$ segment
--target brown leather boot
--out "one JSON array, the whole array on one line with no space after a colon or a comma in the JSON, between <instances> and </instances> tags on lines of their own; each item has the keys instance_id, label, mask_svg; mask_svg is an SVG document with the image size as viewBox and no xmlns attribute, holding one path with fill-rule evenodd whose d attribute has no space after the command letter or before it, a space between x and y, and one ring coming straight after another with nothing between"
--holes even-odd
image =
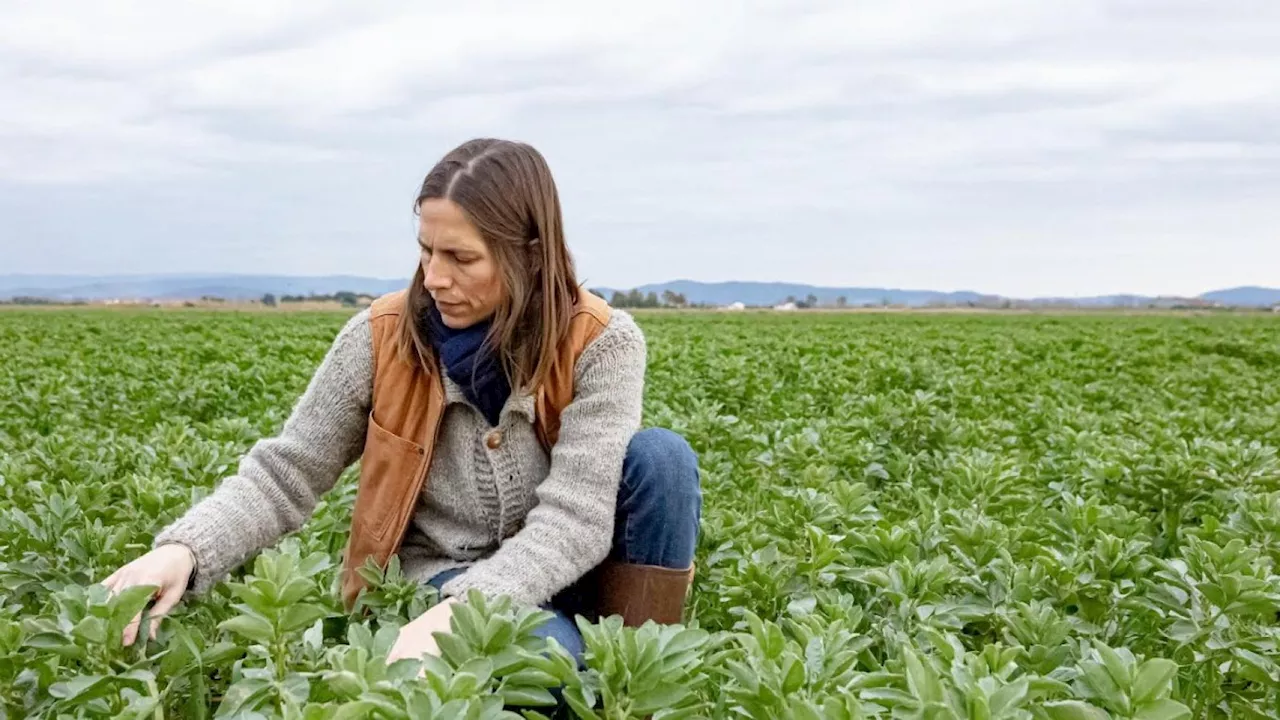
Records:
<instances>
[{"instance_id":1,"label":"brown leather boot","mask_svg":"<svg viewBox=\"0 0 1280 720\"><path fill-rule=\"evenodd\" d=\"M649 619L661 624L676 624L682 622L684 603L694 576L694 565L684 569L606 561L599 568L598 602L597 609L601 618L620 614L625 626L638 627Z\"/></svg>"}]
</instances>

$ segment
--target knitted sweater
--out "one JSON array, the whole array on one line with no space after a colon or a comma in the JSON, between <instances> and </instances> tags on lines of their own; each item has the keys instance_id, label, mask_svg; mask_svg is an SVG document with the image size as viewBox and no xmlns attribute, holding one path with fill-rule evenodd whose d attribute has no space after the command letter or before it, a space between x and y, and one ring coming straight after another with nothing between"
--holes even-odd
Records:
<instances>
[{"instance_id":1,"label":"knitted sweater","mask_svg":"<svg viewBox=\"0 0 1280 720\"><path fill-rule=\"evenodd\" d=\"M607 327L582 353L575 369L575 397L562 413L560 435L548 458L534 430L534 398L526 393L514 392L503 407L497 429L503 440L493 449L484 441L493 429L452 380L442 374L446 398L445 414L427 480L399 554L405 575L424 582L445 569L468 567L442 587L445 596L459 596L474 588L488 595L504 594L529 605L543 604L605 559L611 549L616 500L626 448L640 425L646 356L645 336L628 313L614 309ZM353 316L336 338L278 436L259 440L241 461L237 473L221 481L216 490L156 535L156 545L174 542L189 546L197 561L191 592L203 593L251 555L300 527L344 470L361 457L370 407L373 369L369 311Z\"/></svg>"}]
</instances>

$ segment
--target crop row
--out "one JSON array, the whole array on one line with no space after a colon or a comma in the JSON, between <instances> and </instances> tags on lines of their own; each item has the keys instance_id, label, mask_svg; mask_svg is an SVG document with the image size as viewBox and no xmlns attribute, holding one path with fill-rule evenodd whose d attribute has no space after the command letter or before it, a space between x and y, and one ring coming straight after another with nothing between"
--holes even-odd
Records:
<instances>
[{"instance_id":1,"label":"crop row","mask_svg":"<svg viewBox=\"0 0 1280 720\"><path fill-rule=\"evenodd\" d=\"M124 622L147 603L144 592L109 598L95 582L148 547L153 533L231 472L253 441L278 430L345 316L298 313L10 311L0 318L0 717L514 717L935 718L1260 718L1280 716L1280 458L1280 324L1269 318L1217 317L852 315L776 316L679 313L640 316L651 345L645 422L681 431L699 452L706 498L696 577L684 625L630 629L611 622L585 627L587 668L530 635L540 613L475 596L426 665L382 662L398 625L427 609L436 597L392 568L370 574L374 589L355 613L343 612L333 589L355 489L352 469L301 530L251 560L208 595L187 601L160 624L157 641L125 648L117 640Z\"/></svg>"}]
</instances>

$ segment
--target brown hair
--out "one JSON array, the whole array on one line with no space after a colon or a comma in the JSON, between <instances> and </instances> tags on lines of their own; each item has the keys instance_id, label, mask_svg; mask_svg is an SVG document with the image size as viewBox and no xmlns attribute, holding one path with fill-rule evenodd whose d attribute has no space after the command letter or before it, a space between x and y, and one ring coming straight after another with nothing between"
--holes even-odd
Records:
<instances>
[{"instance_id":1,"label":"brown hair","mask_svg":"<svg viewBox=\"0 0 1280 720\"><path fill-rule=\"evenodd\" d=\"M484 137L463 143L440 160L425 177L414 205L415 215L424 199L447 199L455 203L478 230L498 265L506 292L495 312L487 341L495 349L513 389L533 390L545 382L558 355L557 348L566 336L574 304L579 300L574 264L565 244L558 191L544 157L528 144ZM398 318L398 345L401 357L432 369L435 355L419 321L433 301L424 288L424 274L420 263L407 292L406 311Z\"/></svg>"}]
</instances>

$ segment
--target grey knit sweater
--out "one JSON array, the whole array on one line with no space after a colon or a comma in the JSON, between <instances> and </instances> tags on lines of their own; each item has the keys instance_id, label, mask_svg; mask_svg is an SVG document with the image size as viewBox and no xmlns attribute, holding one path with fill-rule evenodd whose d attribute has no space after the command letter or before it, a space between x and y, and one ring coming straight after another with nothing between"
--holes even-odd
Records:
<instances>
[{"instance_id":1,"label":"grey knit sweater","mask_svg":"<svg viewBox=\"0 0 1280 720\"><path fill-rule=\"evenodd\" d=\"M611 547L616 500L626 447L640 425L646 356L645 337L629 314L613 309L609 324L581 355L575 370L575 397L562 413L559 439L548 456L536 438L533 396L514 392L500 413L498 447L492 450L484 440L494 430L444 373L446 408L435 457L399 556L407 576L424 582L445 569L468 567L442 588L445 596L458 596L473 588L490 595L504 594L528 604L542 604L605 559ZM370 407L373 370L369 311L355 315L341 330L278 436L259 440L240 462L237 473L224 479L215 490L156 536L156 545L173 542L189 546L197 560L192 592L203 593L249 556L300 527L343 471L361 457Z\"/></svg>"}]
</instances>

